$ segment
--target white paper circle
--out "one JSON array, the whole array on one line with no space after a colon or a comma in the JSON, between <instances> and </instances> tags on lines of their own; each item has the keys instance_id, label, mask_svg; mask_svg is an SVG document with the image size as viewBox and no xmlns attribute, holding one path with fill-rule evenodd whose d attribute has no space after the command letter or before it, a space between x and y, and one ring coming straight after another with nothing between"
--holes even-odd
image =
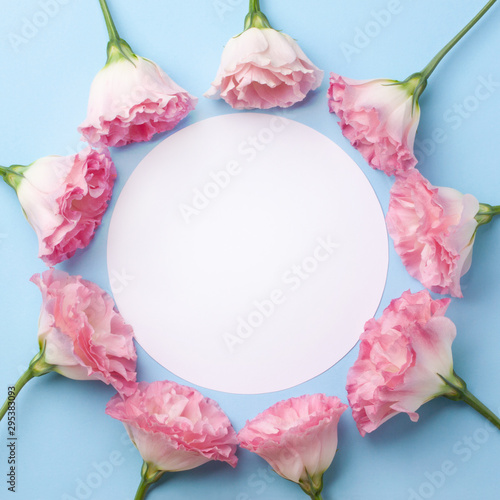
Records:
<instances>
[{"instance_id":1,"label":"white paper circle","mask_svg":"<svg viewBox=\"0 0 500 500\"><path fill-rule=\"evenodd\" d=\"M356 344L365 322L375 314L384 289L388 264L388 241L383 213L372 187L359 168L341 148L320 133L297 122L269 114L241 113L210 118L185 128L162 141L135 169L118 199L110 225L108 245L108 268L111 285L119 310L134 329L139 344L161 365L190 383L230 393L253 394L283 390L313 378L334 365Z\"/></svg>"}]
</instances>

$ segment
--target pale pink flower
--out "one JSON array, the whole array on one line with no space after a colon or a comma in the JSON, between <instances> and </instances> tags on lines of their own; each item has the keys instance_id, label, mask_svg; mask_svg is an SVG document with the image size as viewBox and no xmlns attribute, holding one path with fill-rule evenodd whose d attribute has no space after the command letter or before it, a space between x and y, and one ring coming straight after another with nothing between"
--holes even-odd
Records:
<instances>
[{"instance_id":1,"label":"pale pink flower","mask_svg":"<svg viewBox=\"0 0 500 500\"><path fill-rule=\"evenodd\" d=\"M39 322L38 337L45 364L52 366L51 370L71 379L80 380L98 380L111 385L121 394L129 394L134 392L136 384L136 352L133 340L133 332L131 327L125 323L122 317L116 310L112 298L95 284L78 276L72 276L60 270L50 269L41 274L35 274L30 280L40 288L43 300Z\"/></svg>"},{"instance_id":2,"label":"pale pink flower","mask_svg":"<svg viewBox=\"0 0 500 500\"><path fill-rule=\"evenodd\" d=\"M400 174L413 169L417 162L413 150L415 137L420 117L418 101L414 96L418 83L417 78L402 82L384 79L366 80L353 80L331 73L330 86L328 92L328 100L330 112L336 113L340 119L339 123L344 135L374 169L383 170L387 175Z\"/></svg>"},{"instance_id":3,"label":"pale pink flower","mask_svg":"<svg viewBox=\"0 0 500 500\"><path fill-rule=\"evenodd\" d=\"M236 434L228 418L215 401L204 397L195 389L168 381L148 383L140 382L135 393L123 398L117 395L110 400L106 408L107 414L123 423L132 441L137 448L144 461L152 471L182 471L191 469L213 460L225 461L234 467L238 461L235 453L237 446Z\"/></svg>"},{"instance_id":4,"label":"pale pink flower","mask_svg":"<svg viewBox=\"0 0 500 500\"><path fill-rule=\"evenodd\" d=\"M238 435L240 446L260 456L269 463L274 470L284 478L297 483L307 492L320 493L323 473L329 468L337 449L337 427L340 417L347 407L337 397L328 397L322 394L303 396L282 401L272 406L247 423Z\"/></svg>"},{"instance_id":5,"label":"pale pink flower","mask_svg":"<svg viewBox=\"0 0 500 500\"><path fill-rule=\"evenodd\" d=\"M64 157L60 156L50 156L42 158L27 166L14 166L1 172L4 178L16 191L25 216L37 234L39 246L39 256L48 266L52 266L74 255L77 249L85 248L93 238L95 230L99 226L112 194L112 190L116 176L116 170L107 150L99 152L88 147L78 154Z\"/></svg>"},{"instance_id":6,"label":"pale pink flower","mask_svg":"<svg viewBox=\"0 0 500 500\"><path fill-rule=\"evenodd\" d=\"M395 247L410 275L415 278L432 291L439 293L448 293L456 297L462 297L460 278L470 269L473 245L478 224L476 219L480 206L478 200L470 194L463 194L451 188L434 187L415 169L408 177L397 179L392 188L386 221L389 233L393 239Z\"/></svg>"},{"instance_id":7,"label":"pale pink flower","mask_svg":"<svg viewBox=\"0 0 500 500\"><path fill-rule=\"evenodd\" d=\"M346 386L350 406L359 431L363 436L377 428L386 421L400 412L408 414L413 422L418 420L417 408L435 397L450 394L450 386L446 384L440 376L452 381L457 380L454 373L451 345L456 335L456 328L453 322L444 316L451 299L432 300L428 290L413 294L407 291L398 299L393 300L383 313L380 319L372 319L367 322L361 340L358 358L348 373Z\"/></svg>"},{"instance_id":8,"label":"pale pink flower","mask_svg":"<svg viewBox=\"0 0 500 500\"><path fill-rule=\"evenodd\" d=\"M79 129L86 141L95 146L122 146L136 142L149 141L153 135L173 129L196 105L197 99L174 82L156 63L132 53L122 40L122 50L127 50L127 57L120 56L116 48L112 48L116 53L95 78L91 86L87 116Z\"/></svg>"},{"instance_id":9,"label":"pale pink flower","mask_svg":"<svg viewBox=\"0 0 500 500\"><path fill-rule=\"evenodd\" d=\"M288 35L269 28L261 28L251 27L239 35L229 40L223 52L220 66L216 77L211 87L204 95L210 98L222 98L235 109L267 109L275 107L288 107L303 100L309 92L319 87L323 78L323 71L319 70L307 57L296 42Z\"/></svg>"}]
</instances>

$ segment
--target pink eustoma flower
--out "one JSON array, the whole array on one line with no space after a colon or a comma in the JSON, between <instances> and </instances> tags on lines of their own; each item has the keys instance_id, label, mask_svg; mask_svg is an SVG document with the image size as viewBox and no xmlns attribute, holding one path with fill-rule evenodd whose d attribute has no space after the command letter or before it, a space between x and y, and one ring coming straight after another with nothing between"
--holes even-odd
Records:
<instances>
[{"instance_id":1,"label":"pink eustoma flower","mask_svg":"<svg viewBox=\"0 0 500 500\"><path fill-rule=\"evenodd\" d=\"M274 470L284 478L299 484L303 490L313 498L320 498L323 474L330 466L337 450L337 428L340 417L347 407L337 397L328 397L322 394L316 394L293 398L277 403L247 423L238 435L240 446L260 456L269 463Z\"/></svg>"},{"instance_id":2,"label":"pink eustoma flower","mask_svg":"<svg viewBox=\"0 0 500 500\"><path fill-rule=\"evenodd\" d=\"M113 386L120 394L125 395L133 393L136 387L136 352L133 340L133 331L116 310L112 298L95 284L78 276L72 276L63 271L52 268L41 274L34 274L30 280L39 287L42 295L42 304L39 321L38 336L40 351L31 361L27 370L9 391L9 397L0 409L0 421L20 391L28 381L35 377L39 377L51 372L55 372L73 380L97 380Z\"/></svg>"},{"instance_id":3,"label":"pink eustoma flower","mask_svg":"<svg viewBox=\"0 0 500 500\"><path fill-rule=\"evenodd\" d=\"M361 435L365 436L399 413L407 413L412 421L417 421L419 417L416 412L421 405L437 397L442 396L454 401L464 401L500 429L500 419L475 397L467 388L466 384L453 370L452 344L456 336L456 326L445 314L451 299L433 300L428 291L424 290L417 293L404 292L400 298L394 299L384 311L380 319L371 319L365 325L360 344L358 358L348 372L346 389L353 416Z\"/></svg>"},{"instance_id":4,"label":"pink eustoma flower","mask_svg":"<svg viewBox=\"0 0 500 500\"><path fill-rule=\"evenodd\" d=\"M382 170L388 175L407 173L418 163L413 151L415 137L420 116L419 99L426 87L429 79L445 56L486 13L496 2L490 1L474 18L471 22L437 53L435 57L419 72L413 74L403 81L385 79L355 80L343 77L335 73L331 73L330 85L328 93L328 100L330 111L339 115L342 132L373 168Z\"/></svg>"},{"instance_id":5,"label":"pink eustoma flower","mask_svg":"<svg viewBox=\"0 0 500 500\"><path fill-rule=\"evenodd\" d=\"M117 395L110 400L106 408L107 414L123 423L131 439L144 460L141 484L137 495L140 499L139 491L145 494L146 489L165 472L173 472L189 470L213 460L226 462L235 468L237 461L236 453L237 445L236 434L228 418L215 401L204 397L195 389L168 381L149 383L141 382L134 393L125 397Z\"/></svg>"},{"instance_id":6,"label":"pink eustoma flower","mask_svg":"<svg viewBox=\"0 0 500 500\"><path fill-rule=\"evenodd\" d=\"M134 53L128 43L120 37L114 23L106 1L100 0L100 4L108 31L109 39L107 50L107 63L95 78L91 86L87 116L79 128L85 140L95 146L114 146L118 147L137 142L148 141L156 134L173 129L196 105L197 99L178 85L155 63Z\"/></svg>"},{"instance_id":7,"label":"pink eustoma flower","mask_svg":"<svg viewBox=\"0 0 500 500\"><path fill-rule=\"evenodd\" d=\"M386 219L388 231L394 241L394 246L410 275L434 292L450 294L456 297L462 297L460 278L470 269L473 245L478 224L477 218L480 208L478 200L470 194L463 194L452 188L434 187L415 169L405 178L398 178L391 189L389 207Z\"/></svg>"},{"instance_id":8,"label":"pink eustoma flower","mask_svg":"<svg viewBox=\"0 0 500 500\"><path fill-rule=\"evenodd\" d=\"M52 366L52 370L66 377L77 380L99 380L114 387L122 395L134 393L136 385L136 352L133 340L133 330L116 310L113 299L95 284L78 276L72 276L60 270L50 269L41 274L35 274L30 280L40 288L43 300L39 322L39 343L44 352L44 362Z\"/></svg>"},{"instance_id":9,"label":"pink eustoma flower","mask_svg":"<svg viewBox=\"0 0 500 500\"><path fill-rule=\"evenodd\" d=\"M84 248L90 243L108 205L116 177L116 170L107 150L99 152L89 147L77 154L69 156L50 156L42 158L27 166L16 165L6 169L0 167L0 173L6 182L15 189L26 218L37 234L39 247L39 257L49 266L53 266L73 256L77 250Z\"/></svg>"},{"instance_id":10,"label":"pink eustoma flower","mask_svg":"<svg viewBox=\"0 0 500 500\"><path fill-rule=\"evenodd\" d=\"M323 71L319 70L307 57L296 42L290 36L270 28L251 27L229 41L224 49L218 73L210 88L204 95L209 98L222 98L234 109L267 109L275 107L288 107L303 100L309 92L319 87L323 78Z\"/></svg>"},{"instance_id":11,"label":"pink eustoma flower","mask_svg":"<svg viewBox=\"0 0 500 500\"><path fill-rule=\"evenodd\" d=\"M335 73L331 73L328 101L330 112L337 114L342 133L361 154L372 168L384 171L388 175L401 174L412 170L417 162L413 150L415 137L420 117L420 109L415 94L420 81L417 77L404 82L384 79L366 80L355 80L343 77Z\"/></svg>"},{"instance_id":12,"label":"pink eustoma flower","mask_svg":"<svg viewBox=\"0 0 500 500\"><path fill-rule=\"evenodd\" d=\"M456 328L453 322L444 316L451 299L433 300L427 290L413 294L407 291L398 299L393 300L383 313L380 319L371 319L365 325L364 333L360 337L361 341L358 358L348 372L347 385L348 398L356 424L361 435L372 432L386 421L401 412L408 414L413 422L418 420L417 410L421 405L434 398L448 393L450 389L440 376L454 381L453 363L451 346L456 334Z\"/></svg>"},{"instance_id":13,"label":"pink eustoma flower","mask_svg":"<svg viewBox=\"0 0 500 500\"><path fill-rule=\"evenodd\" d=\"M172 80L156 63L130 52L127 57L121 56L116 50L116 54L96 76L91 86L87 116L84 122L80 125L79 130L85 140L95 146L122 146L136 142L149 141L155 134L171 130L195 107L197 100Z\"/></svg>"}]
</instances>

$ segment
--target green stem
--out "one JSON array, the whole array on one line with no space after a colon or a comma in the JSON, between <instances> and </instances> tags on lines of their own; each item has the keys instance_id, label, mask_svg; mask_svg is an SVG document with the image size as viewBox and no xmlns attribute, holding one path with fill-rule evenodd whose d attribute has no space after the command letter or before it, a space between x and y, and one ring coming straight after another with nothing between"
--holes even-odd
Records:
<instances>
[{"instance_id":1,"label":"green stem","mask_svg":"<svg viewBox=\"0 0 500 500\"><path fill-rule=\"evenodd\" d=\"M323 500L321 494L323 487L323 474L315 476L314 478L310 476L309 472L306 470L307 479L301 479L298 484L305 493L313 500Z\"/></svg>"},{"instance_id":2,"label":"green stem","mask_svg":"<svg viewBox=\"0 0 500 500\"><path fill-rule=\"evenodd\" d=\"M489 223L495 216L500 214L500 206L492 206L488 204L479 204L479 210L474 218L477 220L479 226Z\"/></svg>"},{"instance_id":3,"label":"green stem","mask_svg":"<svg viewBox=\"0 0 500 500\"><path fill-rule=\"evenodd\" d=\"M148 490L151 484L141 477L141 480L138 488L136 493L135 500L142 500L145 498L147 490Z\"/></svg>"},{"instance_id":4,"label":"green stem","mask_svg":"<svg viewBox=\"0 0 500 500\"><path fill-rule=\"evenodd\" d=\"M493 5L497 0L490 0L484 8L468 23L466 27L455 36L429 63L422 71L412 74L405 80L397 83L408 86L409 91L413 93L413 107L416 109L420 97L427 86L428 79L441 61L446 55L465 35L486 13Z\"/></svg>"},{"instance_id":5,"label":"green stem","mask_svg":"<svg viewBox=\"0 0 500 500\"><path fill-rule=\"evenodd\" d=\"M152 484L159 480L165 471L159 470L153 465L149 463L144 461L142 466L141 473L141 480L138 488L136 493L135 500L143 500L146 496L147 491Z\"/></svg>"},{"instance_id":6,"label":"green stem","mask_svg":"<svg viewBox=\"0 0 500 500\"><path fill-rule=\"evenodd\" d=\"M489 215L493 216L498 215L500 214L500 205L496 206L492 206L487 204L480 204L480 208L478 214L476 215Z\"/></svg>"},{"instance_id":7,"label":"green stem","mask_svg":"<svg viewBox=\"0 0 500 500\"><path fill-rule=\"evenodd\" d=\"M322 495L321 497L321 493L316 493L318 494L312 493L310 493L310 498L313 500L323 500Z\"/></svg>"},{"instance_id":8,"label":"green stem","mask_svg":"<svg viewBox=\"0 0 500 500\"><path fill-rule=\"evenodd\" d=\"M10 406L14 401L18 394L27 382L33 378L34 376L30 369L27 369L21 376L15 384L13 394L7 398L3 405L0 409L0 421L2 420Z\"/></svg>"},{"instance_id":9,"label":"green stem","mask_svg":"<svg viewBox=\"0 0 500 500\"><path fill-rule=\"evenodd\" d=\"M7 181L7 177L10 172L11 171L7 168L2 166L0 166L0 175L6 183Z\"/></svg>"},{"instance_id":10,"label":"green stem","mask_svg":"<svg viewBox=\"0 0 500 500\"><path fill-rule=\"evenodd\" d=\"M54 366L45 362L44 353L45 355L45 347L43 347L41 351L34 357L30 363L28 368L21 376L15 384L13 390L0 409L0 421L1 421L21 390L26 384L30 380L35 377L41 376L53 370Z\"/></svg>"},{"instance_id":11,"label":"green stem","mask_svg":"<svg viewBox=\"0 0 500 500\"><path fill-rule=\"evenodd\" d=\"M473 408L491 422L495 426L500 430L500 418L496 415L480 401L468 390L465 382L454 373L454 383L440 375L440 377L452 390L444 396L455 401L463 401Z\"/></svg>"},{"instance_id":12,"label":"green stem","mask_svg":"<svg viewBox=\"0 0 500 500\"><path fill-rule=\"evenodd\" d=\"M465 390L463 394L462 400L486 418L494 425L500 430L500 418L497 416L488 408L480 401L469 391Z\"/></svg>"},{"instance_id":13,"label":"green stem","mask_svg":"<svg viewBox=\"0 0 500 500\"><path fill-rule=\"evenodd\" d=\"M249 3L249 12L256 12L261 11L260 6L260 1L258 0L250 0Z\"/></svg>"},{"instance_id":14,"label":"green stem","mask_svg":"<svg viewBox=\"0 0 500 500\"><path fill-rule=\"evenodd\" d=\"M490 0L476 16L440 51L438 53L421 72L423 78L427 80L434 71L438 65L441 61L453 47L454 47L487 12L491 7L495 4L496 0Z\"/></svg>"},{"instance_id":15,"label":"green stem","mask_svg":"<svg viewBox=\"0 0 500 500\"><path fill-rule=\"evenodd\" d=\"M244 28L245 31L251 28L256 28L261 29L272 28L267 18L260 8L260 4L259 0L249 0L249 11L245 19Z\"/></svg>"},{"instance_id":16,"label":"green stem","mask_svg":"<svg viewBox=\"0 0 500 500\"><path fill-rule=\"evenodd\" d=\"M110 41L119 41L120 37L116 28L110 12L107 4L106 0L99 0L102 11L105 19L106 25L108 32Z\"/></svg>"},{"instance_id":17,"label":"green stem","mask_svg":"<svg viewBox=\"0 0 500 500\"><path fill-rule=\"evenodd\" d=\"M6 183L10 186L16 191L24 178L24 173L30 166L17 165L13 165L7 168L0 166L0 175Z\"/></svg>"},{"instance_id":18,"label":"green stem","mask_svg":"<svg viewBox=\"0 0 500 500\"><path fill-rule=\"evenodd\" d=\"M107 0L99 0L100 4L105 20L109 36L109 40L107 48L107 64L115 62L124 58L135 65L134 60L136 57L128 43L120 37L116 28L108 7L106 1Z\"/></svg>"}]
</instances>

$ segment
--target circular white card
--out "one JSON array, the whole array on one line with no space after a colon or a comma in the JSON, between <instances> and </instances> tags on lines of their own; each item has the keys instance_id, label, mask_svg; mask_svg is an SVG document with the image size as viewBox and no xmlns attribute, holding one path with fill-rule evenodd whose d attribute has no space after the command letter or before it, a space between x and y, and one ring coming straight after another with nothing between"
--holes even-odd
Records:
<instances>
[{"instance_id":1,"label":"circular white card","mask_svg":"<svg viewBox=\"0 0 500 500\"><path fill-rule=\"evenodd\" d=\"M136 168L119 197L111 221L108 244L108 269L112 290L120 312L133 327L139 344L161 365L192 384L231 393L252 394L282 390L311 379L334 365L356 344L365 322L376 313L385 285L388 262L388 244L384 216L375 193L360 169L340 147L314 129L273 114L239 113L207 119L177 132L158 145Z\"/></svg>"}]
</instances>

